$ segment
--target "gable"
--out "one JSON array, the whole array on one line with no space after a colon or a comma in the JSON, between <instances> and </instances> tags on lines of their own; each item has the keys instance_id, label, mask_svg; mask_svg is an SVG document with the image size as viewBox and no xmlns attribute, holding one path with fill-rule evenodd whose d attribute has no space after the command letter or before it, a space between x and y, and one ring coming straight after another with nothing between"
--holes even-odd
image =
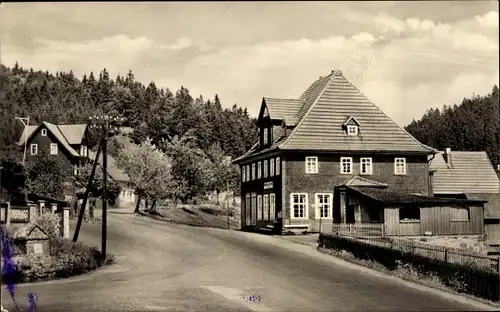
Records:
<instances>
[{"instance_id":1,"label":"gable","mask_svg":"<svg viewBox=\"0 0 500 312\"><path fill-rule=\"evenodd\" d=\"M345 184L346 186L359 187L370 187L387 188L388 186L387 184L367 179L359 176L355 176Z\"/></svg>"},{"instance_id":2,"label":"gable","mask_svg":"<svg viewBox=\"0 0 500 312\"><path fill-rule=\"evenodd\" d=\"M431 154L435 150L421 143L393 121L349 82L343 77L341 71L335 71L330 75L319 80L304 93L303 98L308 95L313 99L315 94L319 94L288 138L279 148L286 149L301 149L318 150L386 152L385 151L409 152ZM356 116L356 121L362 125L362 135L347 137L341 126L351 116ZM323 89L319 90L322 85Z\"/></svg>"},{"instance_id":3,"label":"gable","mask_svg":"<svg viewBox=\"0 0 500 312\"><path fill-rule=\"evenodd\" d=\"M71 147L66 138L60 130L58 126L44 121L41 125L37 126L28 126L23 132L19 141L19 145L23 145L27 139L28 143L33 137L35 135L40 132L42 128L46 128L48 132L50 132L59 143L73 156L77 157L80 155Z\"/></svg>"},{"instance_id":4,"label":"gable","mask_svg":"<svg viewBox=\"0 0 500 312\"><path fill-rule=\"evenodd\" d=\"M84 138L86 134L87 129L87 125L85 124L73 124L69 125L57 125L61 132L67 140L69 144L73 145L77 144L81 144L81 143Z\"/></svg>"}]
</instances>

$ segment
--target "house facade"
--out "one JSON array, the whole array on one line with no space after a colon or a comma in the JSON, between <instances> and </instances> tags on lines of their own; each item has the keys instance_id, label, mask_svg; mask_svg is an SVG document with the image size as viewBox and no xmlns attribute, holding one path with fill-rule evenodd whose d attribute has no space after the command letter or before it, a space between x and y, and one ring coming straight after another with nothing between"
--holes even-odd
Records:
<instances>
[{"instance_id":1,"label":"house facade","mask_svg":"<svg viewBox=\"0 0 500 312\"><path fill-rule=\"evenodd\" d=\"M63 169L70 175L74 175L78 174L78 169L83 159L88 158L88 129L86 124L57 125L43 121L40 125L25 127L18 144L22 146L26 145L26 162L28 162L34 157L43 153L54 157L58 157ZM64 192L67 201L73 200L73 186L68 184Z\"/></svg>"},{"instance_id":2,"label":"house facade","mask_svg":"<svg viewBox=\"0 0 500 312\"><path fill-rule=\"evenodd\" d=\"M435 155L430 164L430 169L433 173L432 181L434 193L436 197L456 198L487 201L484 206L484 225L486 236L487 244L492 245L500 245L500 180L486 152L482 151L452 151L449 147Z\"/></svg>"},{"instance_id":3,"label":"house facade","mask_svg":"<svg viewBox=\"0 0 500 312\"><path fill-rule=\"evenodd\" d=\"M119 195L114 204L118 207L127 207L135 205L137 200L134 187L130 182L130 177L120 169L117 166L115 158L107 154L107 172L110 177L120 186L121 190ZM89 158L93 160L95 159L96 153L92 151L89 151ZM102 167L103 163L103 155L101 152L99 159L99 163Z\"/></svg>"},{"instance_id":4,"label":"house facade","mask_svg":"<svg viewBox=\"0 0 500 312\"><path fill-rule=\"evenodd\" d=\"M432 196L429 187L429 158L438 151L421 143L394 122L347 80L340 71L332 71L330 75L318 79L297 99L263 98L258 119L259 141L246 153L234 161L241 169L242 212L241 217L242 228L253 231L268 230L278 233L289 231L317 231L325 226L330 227L335 223L360 222L353 207L348 205L347 191L342 189L350 182L363 181L361 187L378 187L382 184L391 191L418 196Z\"/></svg>"}]
</instances>

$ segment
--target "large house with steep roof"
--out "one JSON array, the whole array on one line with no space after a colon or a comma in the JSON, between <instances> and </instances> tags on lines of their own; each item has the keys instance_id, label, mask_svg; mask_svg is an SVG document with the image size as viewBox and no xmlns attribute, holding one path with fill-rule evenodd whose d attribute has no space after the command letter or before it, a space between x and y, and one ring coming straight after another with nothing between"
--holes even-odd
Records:
<instances>
[{"instance_id":1,"label":"large house with steep roof","mask_svg":"<svg viewBox=\"0 0 500 312\"><path fill-rule=\"evenodd\" d=\"M32 157L43 153L57 157L60 159L64 169L74 174L77 174L81 158L88 158L88 129L86 124L69 124L57 125L47 122L43 122L39 125L25 127L18 144L22 146L26 144L26 162Z\"/></svg>"},{"instance_id":2,"label":"large house with steep roof","mask_svg":"<svg viewBox=\"0 0 500 312\"><path fill-rule=\"evenodd\" d=\"M463 232L477 233L482 223L482 202L462 199L436 199L429 188L429 158L438 151L421 143L393 121L344 77L341 71L332 71L328 76L318 79L297 99L263 98L257 124L259 131L259 140L243 155L233 161L241 167L241 223L243 229L257 231L268 229L277 233L292 231L317 231L325 226L331 228L336 223L378 223L394 235L419 235L430 231L443 234ZM453 231L450 225L450 212L464 215L458 208L464 206L471 217L470 222ZM447 215L445 230L439 229L433 224L432 213ZM447 210L439 210L445 204Z\"/></svg>"}]
</instances>

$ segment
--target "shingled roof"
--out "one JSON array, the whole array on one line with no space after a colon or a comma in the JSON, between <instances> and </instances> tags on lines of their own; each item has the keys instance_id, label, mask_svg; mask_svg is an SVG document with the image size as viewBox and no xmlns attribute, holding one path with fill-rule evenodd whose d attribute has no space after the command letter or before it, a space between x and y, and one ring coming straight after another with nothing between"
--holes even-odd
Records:
<instances>
[{"instance_id":1,"label":"shingled roof","mask_svg":"<svg viewBox=\"0 0 500 312\"><path fill-rule=\"evenodd\" d=\"M330 75L317 79L297 100L264 98L262 104L267 106L271 119L283 119L289 125L296 125L292 131L288 132L287 137L282 137L275 141L272 146L263 151L254 146L251 151L235 160L236 161L274 149L293 150L340 151L380 152L385 151L430 154L438 152L432 148L421 143L398 125L373 103L368 99L344 77L341 71L332 71ZM358 136L347 136L343 127L345 122L353 118L360 125Z\"/></svg>"},{"instance_id":2,"label":"shingled roof","mask_svg":"<svg viewBox=\"0 0 500 312\"><path fill-rule=\"evenodd\" d=\"M451 151L451 164L447 163L444 158L445 152L439 152L431 161L429 169L435 170L433 183L434 193L438 194L471 193L500 193L500 181L485 151L474 152L468 151Z\"/></svg>"},{"instance_id":3,"label":"shingled roof","mask_svg":"<svg viewBox=\"0 0 500 312\"><path fill-rule=\"evenodd\" d=\"M34 133L36 133L39 128L43 126L53 135L70 154L77 157L79 153L73 149L72 144L81 144L86 130L88 125L84 124L58 125L43 121L41 125L35 125L26 127L22 134L18 144L23 145L25 141L30 139Z\"/></svg>"}]
</instances>

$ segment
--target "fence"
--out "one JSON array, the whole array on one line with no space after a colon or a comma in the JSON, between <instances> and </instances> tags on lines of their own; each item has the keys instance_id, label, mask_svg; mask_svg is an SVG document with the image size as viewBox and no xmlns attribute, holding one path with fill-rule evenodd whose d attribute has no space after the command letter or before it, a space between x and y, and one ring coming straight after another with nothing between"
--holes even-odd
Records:
<instances>
[{"instance_id":1,"label":"fence","mask_svg":"<svg viewBox=\"0 0 500 312\"><path fill-rule=\"evenodd\" d=\"M444 284L457 291L467 293L498 302L500 298L500 288L499 259L470 253L460 252L454 249L437 247L400 241L389 241L385 239L360 239L343 235L321 233L318 242L320 246L333 249L350 251L356 258L372 260L380 263L390 270L396 269L399 264L410 264L420 273L425 275L432 274L438 276Z\"/></svg>"},{"instance_id":2,"label":"fence","mask_svg":"<svg viewBox=\"0 0 500 312\"><path fill-rule=\"evenodd\" d=\"M53 203L48 206L45 205L45 201L37 201L39 203L29 202L25 205L11 205L10 202L4 202L0 203L0 222L7 225L14 223L30 223L34 222L36 218L44 213L48 212L59 215L61 225L61 236L65 238L69 238L69 207L63 206L65 207L58 208L58 204Z\"/></svg>"},{"instance_id":3,"label":"fence","mask_svg":"<svg viewBox=\"0 0 500 312\"><path fill-rule=\"evenodd\" d=\"M384 224L380 223L360 223L346 224L340 223L342 224L333 224L332 228L332 232L341 235L347 235L355 237L381 237L385 236L384 229Z\"/></svg>"}]
</instances>

